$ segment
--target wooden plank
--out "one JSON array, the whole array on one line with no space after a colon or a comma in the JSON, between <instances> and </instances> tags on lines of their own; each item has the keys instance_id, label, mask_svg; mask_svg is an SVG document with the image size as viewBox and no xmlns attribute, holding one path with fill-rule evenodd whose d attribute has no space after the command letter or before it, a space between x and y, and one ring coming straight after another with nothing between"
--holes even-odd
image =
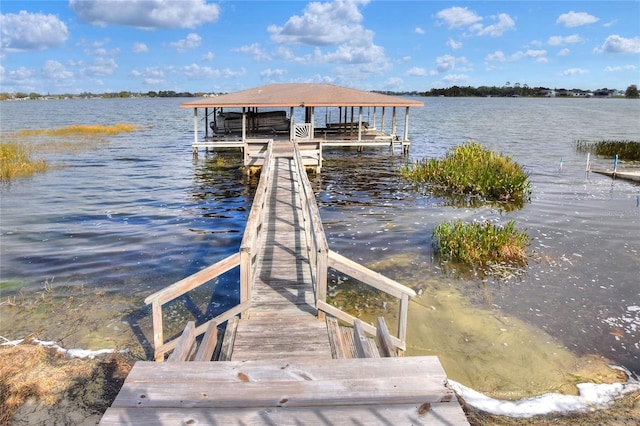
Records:
<instances>
[{"instance_id":1,"label":"wooden plank","mask_svg":"<svg viewBox=\"0 0 640 426\"><path fill-rule=\"evenodd\" d=\"M347 358L346 354L347 355L344 343L338 322L336 318L332 317L328 317L326 320L327 327L332 354L332 359L342 359Z\"/></svg>"},{"instance_id":2,"label":"wooden plank","mask_svg":"<svg viewBox=\"0 0 640 426\"><path fill-rule=\"evenodd\" d=\"M205 333L194 358L194 361L212 361L214 351L216 347L217 341L217 321L210 321L206 332Z\"/></svg>"},{"instance_id":3,"label":"wooden plank","mask_svg":"<svg viewBox=\"0 0 640 426\"><path fill-rule=\"evenodd\" d=\"M358 358L374 358L373 354L369 345L367 337L362 325L362 321L357 318L354 322L354 338L356 350Z\"/></svg>"},{"instance_id":4,"label":"wooden plank","mask_svg":"<svg viewBox=\"0 0 640 426\"><path fill-rule=\"evenodd\" d=\"M376 335L378 343L380 355L384 357L393 357L397 356L397 353L386 324L384 317L378 317L377 320Z\"/></svg>"},{"instance_id":5,"label":"wooden plank","mask_svg":"<svg viewBox=\"0 0 640 426\"><path fill-rule=\"evenodd\" d=\"M189 321L186 326L182 333L174 350L169 357L168 361L172 362L179 361L187 361L192 352L195 342L195 321Z\"/></svg>"},{"instance_id":6,"label":"wooden plank","mask_svg":"<svg viewBox=\"0 0 640 426\"><path fill-rule=\"evenodd\" d=\"M130 384L122 388L112 406L145 407L205 407L214 408L245 407L318 406L386 404L433 403L450 400L455 397L452 391L443 386L414 376L395 378L382 378L369 375L369 379L352 379L346 371L346 377L342 380L312 380L277 382L230 382L221 387L213 383L160 382L160 383Z\"/></svg>"},{"instance_id":7,"label":"wooden plank","mask_svg":"<svg viewBox=\"0 0 640 426\"><path fill-rule=\"evenodd\" d=\"M236 335L236 331L238 324L238 318L239 317L235 316L228 320L224 335L223 340L221 351L219 357L219 361L227 361L231 359Z\"/></svg>"},{"instance_id":8,"label":"wooden plank","mask_svg":"<svg viewBox=\"0 0 640 426\"><path fill-rule=\"evenodd\" d=\"M455 397L451 402L428 404L402 404L374 406L370 405L323 407L287 407L212 409L204 408L109 408L99 424L104 426L128 424L153 425L177 425L181 424L208 425L217 425L238 424L249 426L275 425L282 426L317 425L419 425L442 426L460 426L469 424Z\"/></svg>"},{"instance_id":9,"label":"wooden plank","mask_svg":"<svg viewBox=\"0 0 640 426\"><path fill-rule=\"evenodd\" d=\"M436 356L416 356L412 357L350 359L300 360L296 359L278 360L235 361L204 363L183 362L171 363L158 363L151 361L137 361L126 379L125 385L136 383L142 384L156 382L213 383L240 382L243 378L253 382L274 382L322 378L326 380L358 380L372 376L372 371L384 377L403 377L408 374L430 381L434 381L443 386L446 381L446 374L441 364Z\"/></svg>"}]
</instances>

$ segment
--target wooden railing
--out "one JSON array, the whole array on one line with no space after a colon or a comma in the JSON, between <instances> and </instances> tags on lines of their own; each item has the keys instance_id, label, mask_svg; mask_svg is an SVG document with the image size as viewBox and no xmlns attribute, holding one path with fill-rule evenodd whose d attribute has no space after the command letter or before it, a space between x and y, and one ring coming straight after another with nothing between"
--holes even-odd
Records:
<instances>
[{"instance_id":1,"label":"wooden railing","mask_svg":"<svg viewBox=\"0 0 640 426\"><path fill-rule=\"evenodd\" d=\"M353 325L357 318L327 303L327 277L329 268L339 271L364 283L399 299L399 307L397 336L391 336L394 345L401 351L406 351L406 335L408 316L409 299L416 295L415 291L391 279L369 269L329 249L315 197L305 170L304 163L297 143L294 143L294 161L296 165L300 188L299 193L303 217L312 278L316 297L316 305L319 317L323 317L327 313L341 320ZM368 334L376 335L376 327L363 323L363 327Z\"/></svg>"},{"instance_id":2,"label":"wooden railing","mask_svg":"<svg viewBox=\"0 0 640 426\"><path fill-rule=\"evenodd\" d=\"M149 296L145 300L146 305L152 304L153 337L154 347L154 357L156 361L163 361L167 352L175 348L179 340L180 336L164 343L164 333L162 309L163 305L208 282L214 279L228 271L240 265L240 261L241 257L239 253L234 253L226 258L179 281ZM241 303L212 319L196 327L194 333L196 337L204 333L207 329L210 323L214 321L218 324L222 324L234 316L250 308L250 300L246 299L241 299Z\"/></svg>"},{"instance_id":3,"label":"wooden railing","mask_svg":"<svg viewBox=\"0 0 640 426\"><path fill-rule=\"evenodd\" d=\"M169 286L145 298L145 304L152 305L153 339L154 345L154 357L156 361L163 361L167 352L175 349L179 341L180 335L166 342L164 340L164 328L162 310L163 305L239 266L240 270L240 303L212 319L196 327L192 333L197 337L206 332L209 325L214 321L218 324L222 324L237 315L247 313L251 305L251 286L255 272L255 257L258 251L261 238L263 210L267 200L267 190L269 186L269 169L272 165L273 150L270 142L264 154L263 175L259 182L241 244L240 251Z\"/></svg>"},{"instance_id":4,"label":"wooden railing","mask_svg":"<svg viewBox=\"0 0 640 426\"><path fill-rule=\"evenodd\" d=\"M271 173L271 168L274 167L273 154L273 141L270 141L266 149L262 166L261 174L247 222L240 248L240 301L250 300L252 289L253 280L256 272L256 257L259 251L262 240L264 227L264 216L263 212L268 201L268 193L274 173ZM248 309L243 311L243 316L248 315Z\"/></svg>"}]
</instances>

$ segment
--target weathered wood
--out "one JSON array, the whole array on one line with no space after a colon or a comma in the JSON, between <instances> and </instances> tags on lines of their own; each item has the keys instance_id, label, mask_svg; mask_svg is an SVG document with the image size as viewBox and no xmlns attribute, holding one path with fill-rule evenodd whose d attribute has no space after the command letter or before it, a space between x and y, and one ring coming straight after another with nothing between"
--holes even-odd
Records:
<instances>
[{"instance_id":1,"label":"weathered wood","mask_svg":"<svg viewBox=\"0 0 640 426\"><path fill-rule=\"evenodd\" d=\"M211 320L221 324L249 309L251 305L251 301L249 300L229 309ZM165 343L156 348L155 352L163 354L175 348L179 338L178 337ZM198 336L205 332L210 322L206 322L196 327L195 331L195 335ZM161 361L162 359L156 357L156 361Z\"/></svg>"},{"instance_id":2,"label":"weathered wood","mask_svg":"<svg viewBox=\"0 0 640 426\"><path fill-rule=\"evenodd\" d=\"M189 357L192 352L195 342L195 321L189 321L186 326L182 333L174 350L170 356L168 360L172 362L179 361L187 361Z\"/></svg>"},{"instance_id":3,"label":"weathered wood","mask_svg":"<svg viewBox=\"0 0 640 426\"><path fill-rule=\"evenodd\" d=\"M332 317L328 317L326 320L327 327L332 354L332 359L343 359L347 358L347 354L346 345L341 332L340 326L336 318Z\"/></svg>"},{"instance_id":4,"label":"weathered wood","mask_svg":"<svg viewBox=\"0 0 640 426\"><path fill-rule=\"evenodd\" d=\"M253 408L235 408L217 409L213 411L209 408L137 408L120 407L108 409L100 423L104 426L128 424L152 425L178 425L182 424L207 425L211 426L232 424L250 426L276 425L281 426L322 425L412 425L446 426L469 425L458 403L455 401L430 404L402 404L374 406L370 405L322 407L279 407Z\"/></svg>"},{"instance_id":5,"label":"weathered wood","mask_svg":"<svg viewBox=\"0 0 640 426\"><path fill-rule=\"evenodd\" d=\"M235 253L222 260L199 271L190 276L183 279L149 296L145 300L145 304L158 303L161 305L180 296L181 295L217 277L239 265L239 254Z\"/></svg>"},{"instance_id":6,"label":"weathered wood","mask_svg":"<svg viewBox=\"0 0 640 426\"><path fill-rule=\"evenodd\" d=\"M412 297L416 295L414 290L398 283L357 263L329 249L329 266L382 291L399 298L405 295Z\"/></svg>"},{"instance_id":7,"label":"weathered wood","mask_svg":"<svg viewBox=\"0 0 640 426\"><path fill-rule=\"evenodd\" d=\"M403 358L368 358L364 359L279 361L265 360L251 362L177 363L155 364L156 368L148 369L141 363L136 364L114 403L113 407L206 407L321 406L376 404L436 403L454 398L453 392L444 386L446 377L436 357L407 357ZM145 374L134 373L140 364Z\"/></svg>"},{"instance_id":8,"label":"weathered wood","mask_svg":"<svg viewBox=\"0 0 640 426\"><path fill-rule=\"evenodd\" d=\"M206 331L195 355L194 361L212 361L214 351L218 340L217 326L218 326L216 321L210 321Z\"/></svg>"},{"instance_id":9,"label":"weathered wood","mask_svg":"<svg viewBox=\"0 0 640 426\"><path fill-rule=\"evenodd\" d=\"M221 351L219 357L219 361L227 361L231 359L234 346L234 342L236 337L236 333L238 324L238 317L232 317L228 322L224 334L222 346Z\"/></svg>"},{"instance_id":10,"label":"weathered wood","mask_svg":"<svg viewBox=\"0 0 640 426\"><path fill-rule=\"evenodd\" d=\"M331 315L348 324L353 325L355 318L347 313L346 313L335 307L326 303L327 302L318 301L317 304L318 309L323 311ZM406 343L400 340L394 336L391 336L392 341L397 348L404 350L406 349ZM376 335L376 328L368 324L363 322L362 325L365 331L366 332L372 335Z\"/></svg>"},{"instance_id":11,"label":"weathered wood","mask_svg":"<svg viewBox=\"0 0 640 426\"><path fill-rule=\"evenodd\" d=\"M358 358L372 358L374 357L362 324L362 320L356 319L354 322L354 340Z\"/></svg>"},{"instance_id":12,"label":"weathered wood","mask_svg":"<svg viewBox=\"0 0 640 426\"><path fill-rule=\"evenodd\" d=\"M378 317L377 320L376 335L378 343L380 355L384 357L396 357L397 353L390 334L387 327L386 322L383 317Z\"/></svg>"}]
</instances>

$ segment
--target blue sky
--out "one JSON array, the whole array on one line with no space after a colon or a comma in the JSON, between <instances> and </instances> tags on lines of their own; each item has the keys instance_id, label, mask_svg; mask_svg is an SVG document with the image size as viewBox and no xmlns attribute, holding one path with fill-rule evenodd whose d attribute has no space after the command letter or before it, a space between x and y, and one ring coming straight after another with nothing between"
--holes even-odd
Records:
<instances>
[{"instance_id":1,"label":"blue sky","mask_svg":"<svg viewBox=\"0 0 640 426\"><path fill-rule=\"evenodd\" d=\"M422 91L442 87L516 84L570 89L625 88L631 84L640 85L640 1L400 1L352 0L318 2L298 1L117 0L1 1L0 92L70 93L166 90L216 92L235 91L275 82L324 82L366 90Z\"/></svg>"}]
</instances>

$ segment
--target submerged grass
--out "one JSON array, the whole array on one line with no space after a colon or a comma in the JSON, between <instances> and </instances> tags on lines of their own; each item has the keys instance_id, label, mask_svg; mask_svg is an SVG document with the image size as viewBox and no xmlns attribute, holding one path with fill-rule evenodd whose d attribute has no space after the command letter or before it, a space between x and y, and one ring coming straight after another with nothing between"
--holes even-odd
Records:
<instances>
[{"instance_id":1,"label":"submerged grass","mask_svg":"<svg viewBox=\"0 0 640 426\"><path fill-rule=\"evenodd\" d=\"M0 181L7 182L20 177L27 177L40 172L45 172L50 169L49 163L43 159L32 159L31 154L35 149L40 153L70 153L101 148L106 141L105 137L139 130L142 126L118 123L113 125L73 125L51 129L23 129L10 134L2 135L0 142Z\"/></svg>"},{"instance_id":2,"label":"submerged grass","mask_svg":"<svg viewBox=\"0 0 640 426\"><path fill-rule=\"evenodd\" d=\"M479 197L489 201L512 202L522 202L528 198L530 186L528 180L528 174L515 162L509 157L494 153L475 141L470 141L449 151L444 159L424 159L401 169L401 174L406 178L417 183L431 184L455 194L464 194Z\"/></svg>"},{"instance_id":3,"label":"submerged grass","mask_svg":"<svg viewBox=\"0 0 640 426\"><path fill-rule=\"evenodd\" d=\"M24 129L17 132L16 134L22 136L50 136L55 137L79 135L103 135L108 136L131 132L140 128L140 126L129 124L118 123L113 125L73 125L52 129Z\"/></svg>"},{"instance_id":4,"label":"submerged grass","mask_svg":"<svg viewBox=\"0 0 640 426\"><path fill-rule=\"evenodd\" d=\"M619 159L623 160L640 161L640 142L628 140L603 140L599 141L581 140L576 140L576 150L579 152L590 152L600 156L613 157L618 154Z\"/></svg>"},{"instance_id":5,"label":"submerged grass","mask_svg":"<svg viewBox=\"0 0 640 426\"><path fill-rule=\"evenodd\" d=\"M49 168L49 164L43 159L32 159L29 148L22 144L11 141L6 142L0 142L0 181L8 182L17 177L27 177L40 172L46 172Z\"/></svg>"},{"instance_id":6,"label":"submerged grass","mask_svg":"<svg viewBox=\"0 0 640 426\"><path fill-rule=\"evenodd\" d=\"M511 221L504 226L495 225L487 221L483 223L479 222L465 223L460 220L443 222L434 229L434 244L437 252L440 256L441 260L457 262L484 269L491 265L496 264L516 265L522 267L526 266L527 260L526 250L530 240L526 232L515 229L515 222Z\"/></svg>"}]
</instances>

